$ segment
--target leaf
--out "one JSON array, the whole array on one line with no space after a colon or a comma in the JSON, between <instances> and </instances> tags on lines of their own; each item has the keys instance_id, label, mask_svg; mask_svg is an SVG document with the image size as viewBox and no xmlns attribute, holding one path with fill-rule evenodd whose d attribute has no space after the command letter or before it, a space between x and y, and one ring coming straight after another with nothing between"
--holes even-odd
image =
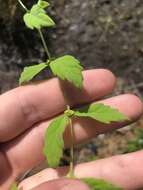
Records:
<instances>
[{"instance_id":1,"label":"leaf","mask_svg":"<svg viewBox=\"0 0 143 190\"><path fill-rule=\"evenodd\" d=\"M25 67L23 72L21 74L19 81L20 84L28 82L32 79L39 73L47 67L49 66L45 63L42 63L40 64L27 67Z\"/></svg>"},{"instance_id":2,"label":"leaf","mask_svg":"<svg viewBox=\"0 0 143 190\"><path fill-rule=\"evenodd\" d=\"M64 115L60 116L54 120L53 121L49 126L47 129L45 139L44 153L47 159L48 163L50 167L54 167L58 166L61 158L63 154L64 143L63 138L63 134L65 130L65 129L69 123L69 119L68 116Z\"/></svg>"},{"instance_id":3,"label":"leaf","mask_svg":"<svg viewBox=\"0 0 143 190\"><path fill-rule=\"evenodd\" d=\"M123 189L112 184L101 179L88 178L84 178L80 180L87 184L90 188L92 190L121 190Z\"/></svg>"},{"instance_id":4,"label":"leaf","mask_svg":"<svg viewBox=\"0 0 143 190\"><path fill-rule=\"evenodd\" d=\"M72 83L78 88L82 88L83 82L82 70L83 70L82 66L81 66L79 61L72 56L68 55L62 57L55 59L56 60L50 62L50 66L52 71L54 75L58 76L59 78L63 80L67 80Z\"/></svg>"},{"instance_id":5,"label":"leaf","mask_svg":"<svg viewBox=\"0 0 143 190\"><path fill-rule=\"evenodd\" d=\"M15 183L14 183L11 188L10 190L18 190L17 184Z\"/></svg>"},{"instance_id":6,"label":"leaf","mask_svg":"<svg viewBox=\"0 0 143 190\"><path fill-rule=\"evenodd\" d=\"M46 8L50 5L47 1L39 0L38 3L38 5L42 8Z\"/></svg>"},{"instance_id":7,"label":"leaf","mask_svg":"<svg viewBox=\"0 0 143 190\"><path fill-rule=\"evenodd\" d=\"M114 108L110 108L112 107L99 103L97 104L91 104L91 105L77 111L75 111L75 115L79 117L89 117L94 119L98 121L106 124L110 124L111 122L115 122L129 120L124 114L120 112L116 109Z\"/></svg>"},{"instance_id":8,"label":"leaf","mask_svg":"<svg viewBox=\"0 0 143 190\"><path fill-rule=\"evenodd\" d=\"M32 29L36 28L37 29L41 29L43 27L50 27L55 25L54 21L49 17L44 9L45 8L48 6L48 2L44 1L39 1L38 4L33 5L33 6L30 11L25 14L23 18L25 23L28 28Z\"/></svg>"}]
</instances>

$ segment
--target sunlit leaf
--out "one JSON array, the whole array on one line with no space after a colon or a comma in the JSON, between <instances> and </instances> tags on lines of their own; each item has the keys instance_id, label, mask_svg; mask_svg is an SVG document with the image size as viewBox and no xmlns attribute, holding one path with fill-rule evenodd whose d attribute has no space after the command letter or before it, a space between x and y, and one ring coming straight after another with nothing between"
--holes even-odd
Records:
<instances>
[{"instance_id":1,"label":"sunlit leaf","mask_svg":"<svg viewBox=\"0 0 143 190\"><path fill-rule=\"evenodd\" d=\"M112 122L118 122L122 121L129 120L124 114L120 112L116 109L106 105L99 103L95 104L91 104L91 105L79 110L75 111L75 115L79 117L89 117L103 123L108 124Z\"/></svg>"},{"instance_id":2,"label":"sunlit leaf","mask_svg":"<svg viewBox=\"0 0 143 190\"><path fill-rule=\"evenodd\" d=\"M54 75L58 76L60 79L69 81L69 82L73 83L76 87L81 88L82 88L83 82L82 70L83 70L82 66L81 66L79 61L72 56L68 55L62 57L55 59L56 60L50 62L50 66L52 71Z\"/></svg>"},{"instance_id":3,"label":"sunlit leaf","mask_svg":"<svg viewBox=\"0 0 143 190\"><path fill-rule=\"evenodd\" d=\"M50 5L47 1L41 0L39 0L38 3L39 6L44 9L45 8L49 6Z\"/></svg>"},{"instance_id":4,"label":"sunlit leaf","mask_svg":"<svg viewBox=\"0 0 143 190\"><path fill-rule=\"evenodd\" d=\"M69 120L68 116L64 115L60 116L54 120L53 121L49 126L46 131L45 140L44 153L47 159L48 163L50 167L54 167L58 166L61 158L63 154L64 142L63 138L63 134L65 130L65 129L69 123Z\"/></svg>"},{"instance_id":5,"label":"sunlit leaf","mask_svg":"<svg viewBox=\"0 0 143 190\"><path fill-rule=\"evenodd\" d=\"M49 66L45 63L42 63L40 64L27 67L25 67L23 73L22 71L19 81L20 85L21 84L28 82L32 79L43 70L47 67Z\"/></svg>"},{"instance_id":6,"label":"sunlit leaf","mask_svg":"<svg viewBox=\"0 0 143 190\"><path fill-rule=\"evenodd\" d=\"M33 5L33 6L30 11L31 12L27 12L24 16L24 21L27 27L31 29L37 28L35 29L41 29L43 27L50 27L55 25L54 21L49 17L44 9L44 8L48 6L47 2L43 1L40 1L39 4Z\"/></svg>"}]
</instances>

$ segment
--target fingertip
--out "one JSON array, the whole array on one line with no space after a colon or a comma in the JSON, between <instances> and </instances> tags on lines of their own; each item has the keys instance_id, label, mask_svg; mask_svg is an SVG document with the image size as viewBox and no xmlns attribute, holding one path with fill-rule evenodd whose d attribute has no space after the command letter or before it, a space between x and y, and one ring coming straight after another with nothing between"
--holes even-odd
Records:
<instances>
[{"instance_id":1,"label":"fingertip","mask_svg":"<svg viewBox=\"0 0 143 190\"><path fill-rule=\"evenodd\" d=\"M137 120L143 113L143 103L139 97L133 94L127 94L123 95L124 97L124 102L126 102L126 113L129 113L130 118L133 120Z\"/></svg>"},{"instance_id":2,"label":"fingertip","mask_svg":"<svg viewBox=\"0 0 143 190\"><path fill-rule=\"evenodd\" d=\"M117 83L117 79L115 75L109 70L105 69L101 69L102 73L103 72L105 76L105 81L102 81L106 83L107 87L109 92L112 92L115 87Z\"/></svg>"},{"instance_id":3,"label":"fingertip","mask_svg":"<svg viewBox=\"0 0 143 190\"><path fill-rule=\"evenodd\" d=\"M113 74L113 72L107 69L96 69L99 71L104 75L105 75L106 79L105 77L107 83L107 79L113 89L113 87L115 87L117 80L116 76Z\"/></svg>"},{"instance_id":4,"label":"fingertip","mask_svg":"<svg viewBox=\"0 0 143 190\"><path fill-rule=\"evenodd\" d=\"M108 94L112 92L115 87L116 83L116 78L114 74L110 71L106 69L94 69L90 70L84 71L84 88L86 89L88 86L88 91L91 96L92 96L92 100L94 97L94 100L102 97L107 95Z\"/></svg>"}]
</instances>

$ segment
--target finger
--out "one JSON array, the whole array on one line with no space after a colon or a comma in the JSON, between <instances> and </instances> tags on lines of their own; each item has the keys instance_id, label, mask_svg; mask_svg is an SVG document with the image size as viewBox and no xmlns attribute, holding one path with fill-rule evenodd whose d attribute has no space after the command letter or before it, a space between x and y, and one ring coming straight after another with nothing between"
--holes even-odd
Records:
<instances>
[{"instance_id":1,"label":"finger","mask_svg":"<svg viewBox=\"0 0 143 190\"><path fill-rule=\"evenodd\" d=\"M10 163L16 174L14 175L19 175L20 173L25 171L35 166L41 162L44 158L43 153L44 141L45 131L51 121L46 121L42 123L33 128L28 130L27 132L16 139L8 143L3 146L3 150ZM92 138L101 133L103 133L110 130L114 128L115 129L121 127L125 126L124 125L123 123L119 123L112 125L106 125L100 124L95 121L91 119L78 119L73 123L75 136L74 141L75 143L79 143L87 140ZM123 95L107 99L102 102L118 109L125 114L133 121L137 119L142 113L142 103L136 96L130 95ZM70 146L70 132L67 130L65 134L65 146L68 147Z\"/></svg>"},{"instance_id":2,"label":"finger","mask_svg":"<svg viewBox=\"0 0 143 190\"><path fill-rule=\"evenodd\" d=\"M87 103L104 96L111 92L113 90L115 83L115 78L110 71L101 69L95 70L89 70L83 72L84 78L84 87L82 91L65 82L59 83L59 80L55 78L42 83L29 85L20 87L6 93L0 96L0 105L1 103L0 112L0 119L1 123L0 128L0 142L4 142L13 138L38 122L49 118L53 116L58 114L64 110L67 104L73 106L77 104ZM64 91L64 96L61 89L61 87ZM66 95L66 100L64 99Z\"/></svg>"},{"instance_id":3,"label":"finger","mask_svg":"<svg viewBox=\"0 0 143 190\"><path fill-rule=\"evenodd\" d=\"M77 190L75 189L82 190L90 190L88 186L80 181L79 180L75 180L71 179L72 180L66 179L60 179L56 180L53 180L40 185L39 186L34 188L33 190L46 190L44 189L51 190ZM29 190L32 188L28 189L30 188L26 189L24 190Z\"/></svg>"},{"instance_id":4,"label":"finger","mask_svg":"<svg viewBox=\"0 0 143 190\"><path fill-rule=\"evenodd\" d=\"M139 152L127 154L125 155L120 155L104 159L91 162L82 164L76 166L74 171L77 178L91 177L101 179L103 179L116 185L121 187L126 190L132 190L139 189L143 188L143 182L142 178L143 174L143 170L142 166L143 160L143 151L139 151ZM41 184L53 179L58 179L58 178L66 175L68 170L68 168L64 167L56 170L56 169L51 171L51 169L46 169L39 173L34 176L30 177L23 181L20 185L23 189L24 190L30 189Z\"/></svg>"}]
</instances>

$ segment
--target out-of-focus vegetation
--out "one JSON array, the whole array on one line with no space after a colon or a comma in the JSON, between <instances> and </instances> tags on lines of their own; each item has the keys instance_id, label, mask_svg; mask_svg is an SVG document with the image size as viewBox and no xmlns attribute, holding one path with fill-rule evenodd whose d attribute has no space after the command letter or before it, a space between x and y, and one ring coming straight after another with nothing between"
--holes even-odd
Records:
<instances>
[{"instance_id":1,"label":"out-of-focus vegetation","mask_svg":"<svg viewBox=\"0 0 143 190\"><path fill-rule=\"evenodd\" d=\"M126 153L134 152L139 150L143 149L143 129L142 128L138 128L137 130L136 128L135 134L135 138L134 139L129 141L127 145L127 148Z\"/></svg>"}]
</instances>

